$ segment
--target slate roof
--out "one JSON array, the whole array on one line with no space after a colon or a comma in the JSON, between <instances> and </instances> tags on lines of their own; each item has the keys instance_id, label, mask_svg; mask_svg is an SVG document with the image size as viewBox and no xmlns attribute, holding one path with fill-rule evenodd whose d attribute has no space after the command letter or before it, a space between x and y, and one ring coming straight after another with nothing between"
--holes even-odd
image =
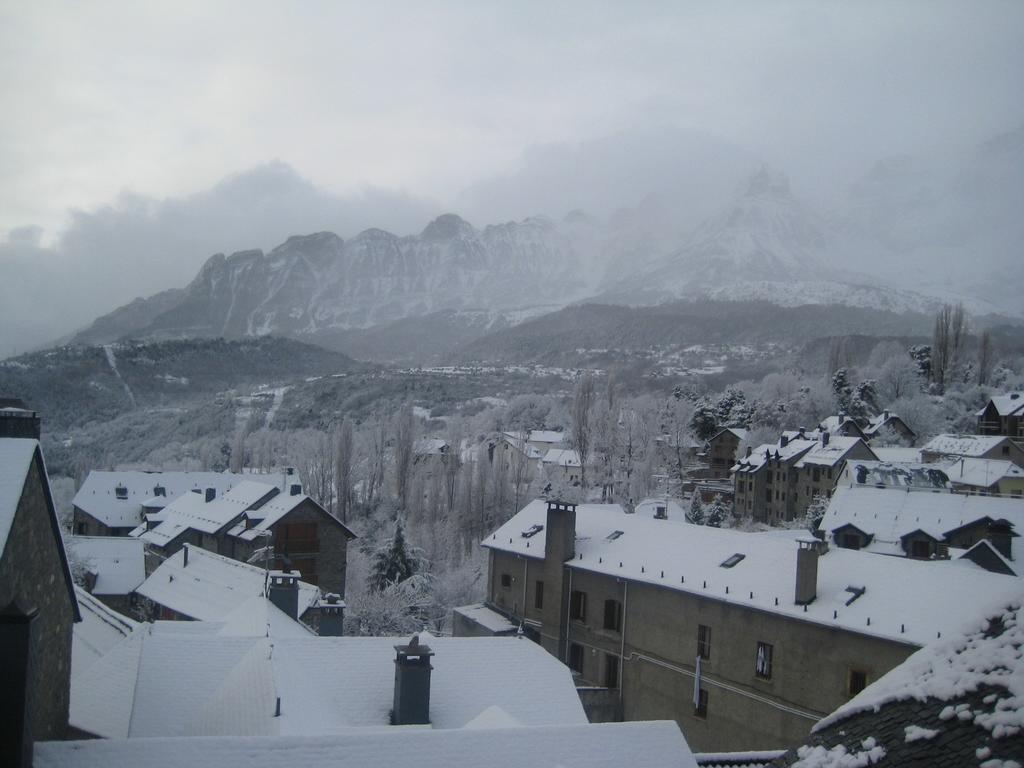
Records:
<instances>
[{"instance_id":1,"label":"slate roof","mask_svg":"<svg viewBox=\"0 0 1024 768\"><path fill-rule=\"evenodd\" d=\"M963 457L945 465L945 471L954 485L962 485L986 489L990 488L1004 479L1024 479L1024 469L1009 461Z\"/></svg>"},{"instance_id":2,"label":"slate roof","mask_svg":"<svg viewBox=\"0 0 1024 768\"><path fill-rule=\"evenodd\" d=\"M77 585L75 589L82 620L73 626L72 647L72 675L79 674L89 667L135 630L139 623L111 609Z\"/></svg>"},{"instance_id":3,"label":"slate roof","mask_svg":"<svg viewBox=\"0 0 1024 768\"><path fill-rule=\"evenodd\" d=\"M86 565L88 570L96 574L96 580L91 592L96 595L127 595L134 591L145 579L145 556L143 542L130 537L112 536L98 536L94 537L74 536L68 540L68 546L75 556Z\"/></svg>"},{"instance_id":4,"label":"slate roof","mask_svg":"<svg viewBox=\"0 0 1024 768\"><path fill-rule=\"evenodd\" d=\"M676 723L664 721L507 727L491 729L434 730L420 727L365 729L327 736L246 737L126 739L36 743L34 758L36 768L190 768L281 768L285 766L347 766L365 768L484 766L491 768L615 768L696 768L696 763Z\"/></svg>"},{"instance_id":5,"label":"slate roof","mask_svg":"<svg viewBox=\"0 0 1024 768\"><path fill-rule=\"evenodd\" d=\"M1024 392L1010 392L991 398L991 403L995 406L997 413L1001 416L1008 416L1016 414L1024 414ZM987 405L975 413L976 416L982 416L987 408Z\"/></svg>"},{"instance_id":6,"label":"slate roof","mask_svg":"<svg viewBox=\"0 0 1024 768\"><path fill-rule=\"evenodd\" d=\"M820 441L799 459L795 466L801 468L810 465L831 467L846 459L847 454L859 445L867 449L870 454L870 449L860 437L833 436L829 439L828 443L823 445Z\"/></svg>"},{"instance_id":7,"label":"slate roof","mask_svg":"<svg viewBox=\"0 0 1024 768\"><path fill-rule=\"evenodd\" d=\"M771 764L776 767L866 765L882 768L966 768L976 766L1005 768L1024 757L1024 685L1024 619L1018 603L944 641L924 647L816 725L804 745L791 750Z\"/></svg>"},{"instance_id":8,"label":"slate roof","mask_svg":"<svg viewBox=\"0 0 1024 768\"><path fill-rule=\"evenodd\" d=\"M1010 439L1005 436L991 436L967 434L942 434L935 437L921 448L922 452L956 456L979 457Z\"/></svg>"},{"instance_id":9,"label":"slate roof","mask_svg":"<svg viewBox=\"0 0 1024 768\"><path fill-rule=\"evenodd\" d=\"M72 682L71 723L87 731L110 738L146 736L192 736L319 735L344 733L346 729L388 727L393 704L395 644L405 645L409 638L367 637L335 637L277 638L213 635L206 633L148 631L145 627L122 643ZM584 725L588 722L568 668L539 646L523 638L430 638L427 643L433 651L430 708L432 729L462 729L494 705L500 707L509 718L523 726ZM278 697L281 701L281 716L274 717Z\"/></svg>"}]
</instances>

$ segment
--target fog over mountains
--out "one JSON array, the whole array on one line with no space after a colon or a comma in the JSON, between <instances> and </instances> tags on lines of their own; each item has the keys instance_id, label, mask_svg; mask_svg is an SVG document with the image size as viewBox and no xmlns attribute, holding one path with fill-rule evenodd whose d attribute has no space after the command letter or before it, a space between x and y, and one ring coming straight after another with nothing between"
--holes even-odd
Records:
<instances>
[{"instance_id":1,"label":"fog over mountains","mask_svg":"<svg viewBox=\"0 0 1024 768\"><path fill-rule=\"evenodd\" d=\"M898 311L930 311L944 300L962 299L977 313L1024 314L1024 281L1016 264L1024 237L1024 134L1024 127L957 155L883 158L849 189L836 189L831 200L804 200L782 169L771 169L744 151L705 136L673 132L645 135L651 146L641 153L637 136L536 150L516 173L469 188L461 202L478 213L523 212L534 199L535 215L503 223L473 222L405 194L369 189L360 197L343 199L317 189L280 162L230 178L207 192L180 200L121 199L116 207L78 214L56 247L43 247L31 231L16 232L0 249L5 266L20 266L26 280L1 284L4 353L47 343L78 327L76 342L105 342L124 337L245 336L279 334L331 345L338 335L446 310L461 312L466 323L500 327L582 300L641 305L675 299L766 300L786 306L837 303ZM249 243L269 250L236 250ZM40 313L42 305L68 310ZM210 257L210 242L223 252Z\"/></svg>"}]
</instances>

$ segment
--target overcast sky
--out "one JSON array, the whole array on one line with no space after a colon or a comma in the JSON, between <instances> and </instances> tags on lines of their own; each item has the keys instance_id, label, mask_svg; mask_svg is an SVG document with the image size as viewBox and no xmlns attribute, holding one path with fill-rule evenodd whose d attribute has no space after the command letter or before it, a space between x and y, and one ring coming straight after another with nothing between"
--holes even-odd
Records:
<instances>
[{"instance_id":1,"label":"overcast sky","mask_svg":"<svg viewBox=\"0 0 1024 768\"><path fill-rule=\"evenodd\" d=\"M535 145L579 142L654 127L700 131L733 142L786 169L807 190L856 175L881 155L971 143L1024 122L1024 2L757 2L651 3L447 2L64 2L0 0L0 237L15 227L38 224L50 238L69 223L69 209L91 210L115 202L124 191L159 199L204 191L227 175L280 159L322 190L343 195L374 188L397 190L448 207L466 188L515 171Z\"/></svg>"}]
</instances>

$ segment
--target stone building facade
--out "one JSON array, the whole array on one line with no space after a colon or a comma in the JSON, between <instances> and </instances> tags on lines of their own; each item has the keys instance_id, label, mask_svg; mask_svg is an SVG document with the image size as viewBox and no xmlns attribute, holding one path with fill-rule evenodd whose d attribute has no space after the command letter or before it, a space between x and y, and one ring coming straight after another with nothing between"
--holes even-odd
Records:
<instances>
[{"instance_id":1,"label":"stone building facade","mask_svg":"<svg viewBox=\"0 0 1024 768\"><path fill-rule=\"evenodd\" d=\"M943 582L963 578L955 568L933 583L936 564L833 549L813 538L799 544L774 537L713 529L627 514L615 505L575 505L533 502L483 543L490 553L486 606L507 618L574 671L580 688L605 688L620 720L674 719L697 751L783 748L797 740L818 720L909 656L936 631L919 626L925 614L912 615L917 602ZM1014 592L1014 579L979 572L971 575L972 589ZM917 633L909 636L909 621L917 621ZM718 562L718 551L737 553ZM944 614L938 621L957 622L957 617ZM818 577L819 560L826 568L826 577ZM887 597L885 584L901 591ZM931 568L930 572L910 572L913 567Z\"/></svg>"},{"instance_id":2,"label":"stone building facade","mask_svg":"<svg viewBox=\"0 0 1024 768\"><path fill-rule=\"evenodd\" d=\"M11 751L33 741L67 738L68 722L72 624L79 619L77 601L41 453L35 439L0 439L0 626L0 662L5 720L0 729L0 763L15 765L18 758ZM28 716L19 728L17 722L19 689L29 703ZM19 648L20 638L27 638L26 657Z\"/></svg>"}]
</instances>

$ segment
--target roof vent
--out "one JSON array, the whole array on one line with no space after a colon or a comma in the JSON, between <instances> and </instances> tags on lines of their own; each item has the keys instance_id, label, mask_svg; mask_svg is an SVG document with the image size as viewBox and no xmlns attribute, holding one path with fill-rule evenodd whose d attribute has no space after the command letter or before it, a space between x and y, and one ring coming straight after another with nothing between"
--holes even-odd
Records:
<instances>
[{"instance_id":1,"label":"roof vent","mask_svg":"<svg viewBox=\"0 0 1024 768\"><path fill-rule=\"evenodd\" d=\"M520 533L523 538L531 538L535 535L543 530L544 526L541 524L535 524Z\"/></svg>"}]
</instances>

